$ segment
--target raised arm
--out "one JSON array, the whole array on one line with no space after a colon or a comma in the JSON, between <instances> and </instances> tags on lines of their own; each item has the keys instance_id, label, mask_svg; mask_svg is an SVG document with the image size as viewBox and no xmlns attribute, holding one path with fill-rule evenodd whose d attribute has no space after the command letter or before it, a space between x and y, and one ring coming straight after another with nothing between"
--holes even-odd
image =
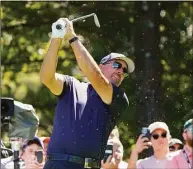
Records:
<instances>
[{"instance_id":1,"label":"raised arm","mask_svg":"<svg viewBox=\"0 0 193 169\"><path fill-rule=\"evenodd\" d=\"M62 92L63 88L64 79L62 75L57 73L56 72L57 63L58 57L58 52L62 39L58 38L55 38L51 39L50 45L46 55L45 56L43 62L41 66L40 73L40 79L42 83L48 87L53 94L58 95Z\"/></svg>"},{"instance_id":2,"label":"raised arm","mask_svg":"<svg viewBox=\"0 0 193 169\"><path fill-rule=\"evenodd\" d=\"M76 40L70 44L73 50L78 64L80 68L91 83L92 85L103 101L104 103L109 104L110 104L112 100L112 96L113 90L112 85L105 76L104 76L99 67L93 58L87 50L82 44L79 40ZM67 24L67 39L68 41L73 38L77 36L76 35L74 32L72 22L65 18L64 20Z\"/></svg>"},{"instance_id":3,"label":"raised arm","mask_svg":"<svg viewBox=\"0 0 193 169\"><path fill-rule=\"evenodd\" d=\"M141 153L144 149L148 149L150 144L150 142L145 142L148 141L148 138L142 136L144 135L140 135L138 138L138 139L134 148L132 149L130 157L128 163L128 169L136 169L143 168L139 165L138 167L137 164L139 153Z\"/></svg>"},{"instance_id":4,"label":"raised arm","mask_svg":"<svg viewBox=\"0 0 193 169\"><path fill-rule=\"evenodd\" d=\"M61 20L58 20L58 21L52 24L52 36L51 41L49 45L49 48L44 58L43 62L41 66L40 73L40 79L44 85L46 85L50 90L53 94L57 95L61 94L62 91L64 86L64 78L62 74L60 74L56 73L56 69L58 60L58 53L60 46L61 43L65 34L65 32L63 31L58 31L56 28L56 24L61 23Z\"/></svg>"}]
</instances>

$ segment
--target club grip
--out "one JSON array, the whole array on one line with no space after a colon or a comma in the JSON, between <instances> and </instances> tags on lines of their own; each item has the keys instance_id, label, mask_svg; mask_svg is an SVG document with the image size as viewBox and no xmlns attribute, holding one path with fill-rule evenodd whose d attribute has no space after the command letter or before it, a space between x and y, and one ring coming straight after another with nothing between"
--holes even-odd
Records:
<instances>
[{"instance_id":1,"label":"club grip","mask_svg":"<svg viewBox=\"0 0 193 169\"><path fill-rule=\"evenodd\" d=\"M62 25L61 24L57 24L56 27L56 29L61 30L62 29Z\"/></svg>"}]
</instances>

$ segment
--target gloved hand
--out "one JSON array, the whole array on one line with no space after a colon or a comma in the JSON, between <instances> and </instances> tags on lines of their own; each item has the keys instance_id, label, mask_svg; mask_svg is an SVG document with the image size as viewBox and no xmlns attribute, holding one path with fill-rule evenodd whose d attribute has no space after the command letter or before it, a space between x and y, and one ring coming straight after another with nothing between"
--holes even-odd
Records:
<instances>
[{"instance_id":1,"label":"gloved hand","mask_svg":"<svg viewBox=\"0 0 193 169\"><path fill-rule=\"evenodd\" d=\"M60 19L57 20L57 21L52 24L52 34L51 38L63 38L65 36L66 32L66 24L64 20L60 18ZM62 26L60 28L62 29L57 29L56 26L58 25Z\"/></svg>"}]
</instances>

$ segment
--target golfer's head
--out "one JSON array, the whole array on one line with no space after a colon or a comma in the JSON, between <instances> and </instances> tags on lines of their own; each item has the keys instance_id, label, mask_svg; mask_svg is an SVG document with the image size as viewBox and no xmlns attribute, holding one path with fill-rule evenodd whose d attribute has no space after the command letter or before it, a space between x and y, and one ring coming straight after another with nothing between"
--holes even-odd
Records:
<instances>
[{"instance_id":1,"label":"golfer's head","mask_svg":"<svg viewBox=\"0 0 193 169\"><path fill-rule=\"evenodd\" d=\"M125 56L121 54L117 53L112 53L101 59L99 67L100 65L101 70L107 79L112 83L117 86L119 86L121 84L125 77L127 77L129 73L133 72L135 67L133 61Z\"/></svg>"}]
</instances>

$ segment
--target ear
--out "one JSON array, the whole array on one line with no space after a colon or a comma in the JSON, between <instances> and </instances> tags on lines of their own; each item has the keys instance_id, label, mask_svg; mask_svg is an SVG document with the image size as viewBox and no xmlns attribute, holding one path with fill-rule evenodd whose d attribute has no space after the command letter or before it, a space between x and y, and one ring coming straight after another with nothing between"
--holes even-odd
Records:
<instances>
[{"instance_id":1,"label":"ear","mask_svg":"<svg viewBox=\"0 0 193 169\"><path fill-rule=\"evenodd\" d=\"M24 159L23 154L25 153L23 152L21 152L20 157L23 161Z\"/></svg>"},{"instance_id":2,"label":"ear","mask_svg":"<svg viewBox=\"0 0 193 169\"><path fill-rule=\"evenodd\" d=\"M182 135L184 140L186 140L186 133L184 131Z\"/></svg>"}]
</instances>

